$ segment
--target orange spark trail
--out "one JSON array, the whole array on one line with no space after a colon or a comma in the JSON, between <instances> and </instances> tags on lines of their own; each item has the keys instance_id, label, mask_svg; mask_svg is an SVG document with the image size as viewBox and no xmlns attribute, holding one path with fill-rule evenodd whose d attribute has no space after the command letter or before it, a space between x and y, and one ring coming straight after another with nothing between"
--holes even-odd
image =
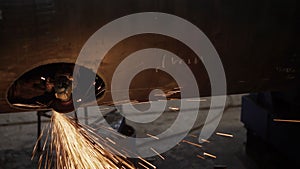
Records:
<instances>
[{"instance_id":1,"label":"orange spark trail","mask_svg":"<svg viewBox=\"0 0 300 169\"><path fill-rule=\"evenodd\" d=\"M47 134L43 149L44 152L41 155L39 159L39 168L41 168L44 164L44 168L71 169L84 169L88 168L95 169L113 169L118 168L133 169L136 167L125 158L121 156L115 155L116 154L121 153L116 150L112 148L105 142L99 143L100 138L96 137L95 133L91 133L91 131L86 129L79 124L74 121L63 114L53 111L50 128L48 130L48 134L51 129L50 136ZM48 140L50 141L50 145L46 146ZM36 145L33 151L36 151Z\"/></svg>"}]
</instances>

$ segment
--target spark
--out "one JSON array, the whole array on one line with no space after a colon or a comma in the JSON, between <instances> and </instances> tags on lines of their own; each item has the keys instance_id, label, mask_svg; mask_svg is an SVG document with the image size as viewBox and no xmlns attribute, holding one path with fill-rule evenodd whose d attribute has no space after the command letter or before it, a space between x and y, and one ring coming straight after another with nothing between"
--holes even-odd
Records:
<instances>
[{"instance_id":1,"label":"spark","mask_svg":"<svg viewBox=\"0 0 300 169\"><path fill-rule=\"evenodd\" d=\"M168 95L177 94L175 93L180 93L182 91L178 90L175 90L177 91L171 91L167 92Z\"/></svg>"},{"instance_id":2,"label":"spark","mask_svg":"<svg viewBox=\"0 0 300 169\"><path fill-rule=\"evenodd\" d=\"M214 155L204 152L203 155L206 156L216 159L217 157Z\"/></svg>"},{"instance_id":3,"label":"spark","mask_svg":"<svg viewBox=\"0 0 300 169\"><path fill-rule=\"evenodd\" d=\"M161 93L157 93L155 94L154 95L154 96L161 97L165 97L165 94L164 93L160 94Z\"/></svg>"},{"instance_id":4,"label":"spark","mask_svg":"<svg viewBox=\"0 0 300 169\"><path fill-rule=\"evenodd\" d=\"M176 111L178 111L181 110L177 107L169 107L169 110Z\"/></svg>"},{"instance_id":5,"label":"spark","mask_svg":"<svg viewBox=\"0 0 300 169\"><path fill-rule=\"evenodd\" d=\"M278 122L287 122L296 123L300 123L300 120L295 120L281 119L273 119L273 121Z\"/></svg>"},{"instance_id":6,"label":"spark","mask_svg":"<svg viewBox=\"0 0 300 169\"><path fill-rule=\"evenodd\" d=\"M229 137L231 137L232 139L233 135L231 134L223 133L217 132L216 134L220 136Z\"/></svg>"},{"instance_id":7,"label":"spark","mask_svg":"<svg viewBox=\"0 0 300 169\"><path fill-rule=\"evenodd\" d=\"M41 106L40 105L26 104L19 103L15 103L12 105L22 107L35 108L40 108Z\"/></svg>"},{"instance_id":8,"label":"spark","mask_svg":"<svg viewBox=\"0 0 300 169\"><path fill-rule=\"evenodd\" d=\"M41 80L46 80L46 78L45 77L41 77Z\"/></svg>"},{"instance_id":9,"label":"spark","mask_svg":"<svg viewBox=\"0 0 300 169\"><path fill-rule=\"evenodd\" d=\"M109 128L104 126L99 126L98 129L100 129L100 128L108 131L117 136L124 138L124 139L127 138L126 136L119 133L114 130L113 128ZM88 126L85 126L90 130L94 130L94 129Z\"/></svg>"},{"instance_id":10,"label":"spark","mask_svg":"<svg viewBox=\"0 0 300 169\"><path fill-rule=\"evenodd\" d=\"M72 119L63 114L53 111L51 121L41 155L39 158L38 167L40 169L44 163L44 168L70 169L83 169L87 168L98 169L109 169L116 168L133 169L136 167L124 156L119 156L122 154L105 142L104 143L104 139L94 133L90 130L88 130L81 125L77 123ZM37 144L34 149L33 156L35 155ZM48 147L46 145L49 140Z\"/></svg>"},{"instance_id":11,"label":"spark","mask_svg":"<svg viewBox=\"0 0 300 169\"><path fill-rule=\"evenodd\" d=\"M159 140L159 138L150 134L147 133L146 135L153 138L157 140Z\"/></svg>"},{"instance_id":12,"label":"spark","mask_svg":"<svg viewBox=\"0 0 300 169\"><path fill-rule=\"evenodd\" d=\"M197 155L198 158L205 160L205 157L201 156L202 155Z\"/></svg>"},{"instance_id":13,"label":"spark","mask_svg":"<svg viewBox=\"0 0 300 169\"><path fill-rule=\"evenodd\" d=\"M201 139L201 141L208 143L210 143L210 141L205 139Z\"/></svg>"},{"instance_id":14,"label":"spark","mask_svg":"<svg viewBox=\"0 0 300 169\"><path fill-rule=\"evenodd\" d=\"M147 167L143 164L139 162L138 163L139 165L147 169L150 169Z\"/></svg>"},{"instance_id":15,"label":"spark","mask_svg":"<svg viewBox=\"0 0 300 169\"><path fill-rule=\"evenodd\" d=\"M171 98L168 100L179 100L181 99L175 98ZM163 101L165 101L164 99Z\"/></svg>"},{"instance_id":16,"label":"spark","mask_svg":"<svg viewBox=\"0 0 300 169\"><path fill-rule=\"evenodd\" d=\"M155 166L144 159L140 157L137 157L144 162L149 165L153 168L156 169L156 166Z\"/></svg>"},{"instance_id":17,"label":"spark","mask_svg":"<svg viewBox=\"0 0 300 169\"><path fill-rule=\"evenodd\" d=\"M194 146L201 148L202 146L199 144L191 142L186 140L182 140L182 142L187 143Z\"/></svg>"},{"instance_id":18,"label":"spark","mask_svg":"<svg viewBox=\"0 0 300 169\"><path fill-rule=\"evenodd\" d=\"M106 138L107 140L113 144L116 144L116 142L115 142L109 138L107 136Z\"/></svg>"},{"instance_id":19,"label":"spark","mask_svg":"<svg viewBox=\"0 0 300 169\"><path fill-rule=\"evenodd\" d=\"M193 134L188 135L195 138L197 138L197 136Z\"/></svg>"},{"instance_id":20,"label":"spark","mask_svg":"<svg viewBox=\"0 0 300 169\"><path fill-rule=\"evenodd\" d=\"M149 148L158 155L161 159L165 160L165 158L154 149L153 148Z\"/></svg>"}]
</instances>

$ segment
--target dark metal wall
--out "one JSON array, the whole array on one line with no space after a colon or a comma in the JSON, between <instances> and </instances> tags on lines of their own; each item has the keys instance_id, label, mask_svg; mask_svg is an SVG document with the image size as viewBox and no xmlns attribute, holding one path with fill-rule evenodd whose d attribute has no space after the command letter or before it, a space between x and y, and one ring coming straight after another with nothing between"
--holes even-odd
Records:
<instances>
[{"instance_id":1,"label":"dark metal wall","mask_svg":"<svg viewBox=\"0 0 300 169\"><path fill-rule=\"evenodd\" d=\"M117 18L133 13L154 11L174 14L187 20L199 27L210 39L220 56L226 73L228 94L270 90L282 90L299 85L299 43L297 43L299 26L299 15L297 11L297 0L242 0L196 0L156 0L152 1L140 0L128 0L124 1L112 0L12 0L0 0L0 7L1 12L0 21L0 55L1 59L0 66L0 112L7 112L20 111L10 107L7 101L7 91L11 84L19 77L26 72L41 65L59 62L74 63L83 45L90 36L103 25ZM186 60L195 58L195 54L183 44L171 38L157 35L140 35L125 40L116 45L105 58L105 64L97 71L107 82L109 87L112 74L115 68L121 60L134 51L149 47L157 47L169 50ZM210 87L207 75L201 62L190 66L198 79L201 95L210 95ZM149 85L147 79L137 81L133 88L144 86L148 88L156 86L169 87L167 83L172 83L172 79L165 75L159 74L168 80ZM146 91L131 97L136 98L147 96ZM109 93L103 101L110 100Z\"/></svg>"}]
</instances>

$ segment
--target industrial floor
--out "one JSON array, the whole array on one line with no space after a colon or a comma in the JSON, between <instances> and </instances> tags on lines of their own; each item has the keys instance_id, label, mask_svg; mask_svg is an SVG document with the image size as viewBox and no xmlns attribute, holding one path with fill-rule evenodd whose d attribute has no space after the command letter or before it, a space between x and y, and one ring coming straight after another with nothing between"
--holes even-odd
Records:
<instances>
[{"instance_id":1,"label":"industrial floor","mask_svg":"<svg viewBox=\"0 0 300 169\"><path fill-rule=\"evenodd\" d=\"M158 168L167 169L172 169L176 168L181 169L186 169L193 168L197 169L201 168L206 169L222 168L233 169L256 169L258 168L255 162L247 154L245 150L246 136L246 130L240 120L241 107L240 107L241 95L236 95L234 96L228 96L227 102L227 106L218 127L215 132L227 133L233 135L233 137L226 137L215 134L209 139L210 143L203 143L201 148L182 142L177 145L170 150L161 155L165 158L164 160L157 156L148 158L146 159ZM31 160L32 150L36 141L37 131L37 119L36 112L22 112L24 113L1 114L0 117L0 133L1 137L0 142L0 169L26 169L37 168L37 159ZM174 120L175 113L171 111L166 113L166 116L156 123L156 124L140 126L130 122L126 122L135 128L137 136L147 133L155 134L161 130L165 129L166 126ZM209 98L207 98L207 103L200 103L204 106L200 111L200 115L196 122L192 131L185 139L190 142L197 143L200 130L203 123L203 118L207 112L209 103ZM206 156L202 156L204 152L214 155L216 158ZM42 120L44 124L48 123L49 119L43 116ZM85 123L89 123L90 122L84 118ZM196 157L200 154L202 158Z\"/></svg>"}]
</instances>

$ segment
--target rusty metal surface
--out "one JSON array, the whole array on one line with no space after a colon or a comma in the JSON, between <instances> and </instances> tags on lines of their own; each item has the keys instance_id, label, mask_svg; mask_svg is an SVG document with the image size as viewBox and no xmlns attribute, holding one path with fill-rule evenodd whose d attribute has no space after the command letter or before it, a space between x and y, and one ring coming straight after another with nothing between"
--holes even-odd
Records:
<instances>
[{"instance_id":1,"label":"rusty metal surface","mask_svg":"<svg viewBox=\"0 0 300 169\"><path fill-rule=\"evenodd\" d=\"M199 27L210 39L220 56L226 73L228 92L230 94L269 90L282 90L299 85L299 46L297 42L299 26L299 16L297 12L296 0L253 1L249 0L243 1L236 0L232 1L208 0L197 1L175 0L158 0L152 1L130 0L125 1L109 0L70 1L66 0L0 0L0 55L1 59L0 66L0 113L21 111L11 107L7 101L7 93L9 88L16 79L26 72L34 68L45 64L61 62L74 63L83 45L94 32L107 23L120 17L133 13L154 11L174 14L187 20ZM146 34L131 37L114 46L105 57L98 71L99 75L106 81L107 91L104 98L99 100L100 104L107 103L111 100L109 87L114 70L121 60L133 52L144 48L155 47L168 50L176 54L189 64L197 78L201 95L210 95L210 86L207 74L200 60L195 61L195 55L187 46L172 38L159 35ZM163 73L149 70L140 74L135 78L136 82L131 85L132 92L131 96L133 100L137 99L148 98L149 89L157 87L170 88L177 87L172 78ZM144 77L155 77L160 80Z\"/></svg>"}]
</instances>

